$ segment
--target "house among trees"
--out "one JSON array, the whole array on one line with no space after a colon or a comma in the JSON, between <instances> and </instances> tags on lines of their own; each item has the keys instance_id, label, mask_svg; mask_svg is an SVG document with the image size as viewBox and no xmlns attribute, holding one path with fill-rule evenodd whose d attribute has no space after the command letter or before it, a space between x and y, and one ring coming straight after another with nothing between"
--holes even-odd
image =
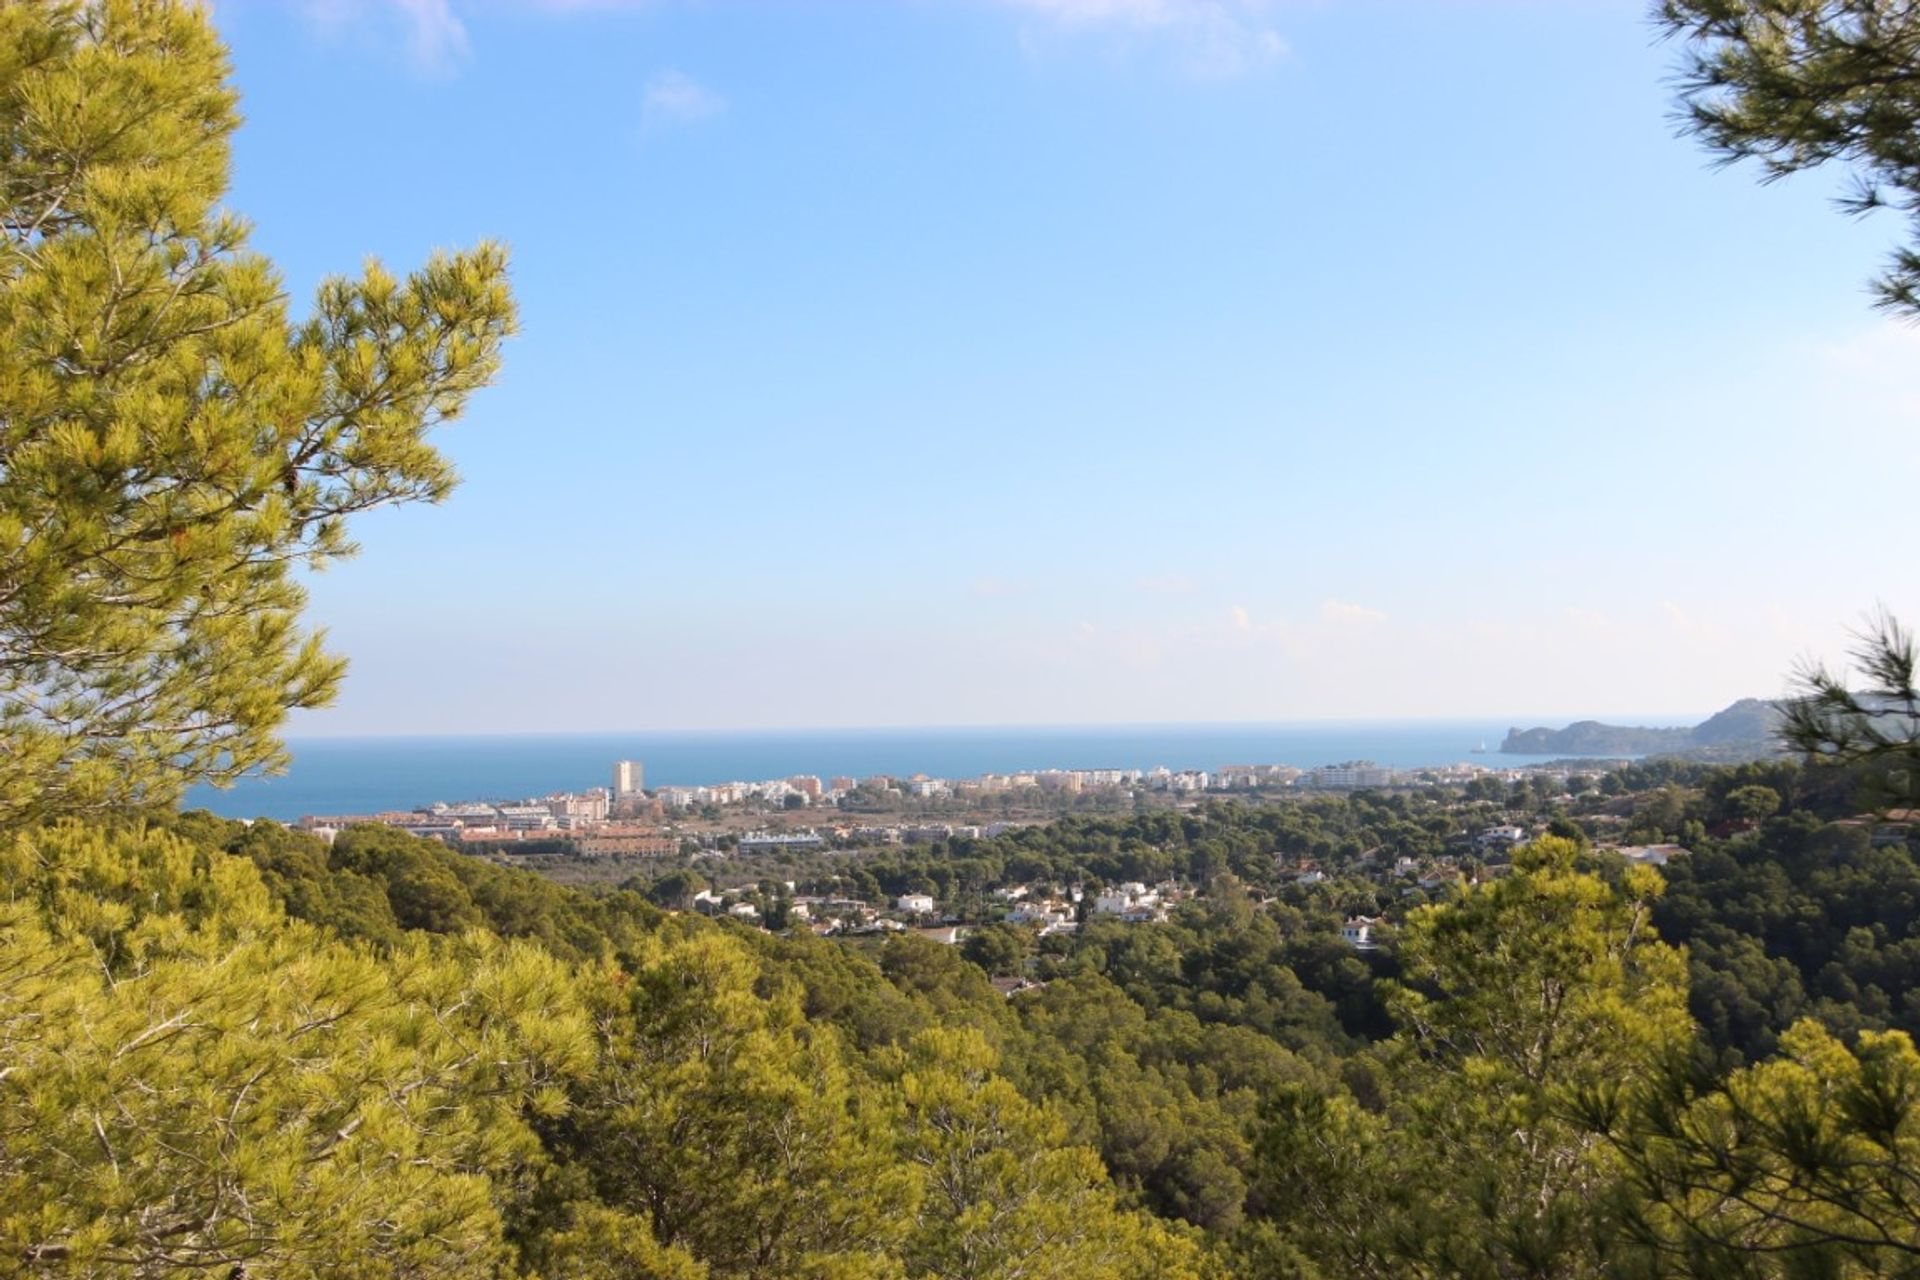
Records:
<instances>
[{"instance_id":1,"label":"house among trees","mask_svg":"<svg viewBox=\"0 0 1920 1280\"><path fill-rule=\"evenodd\" d=\"M1677 844L1652 844L1635 846L1622 846L1617 851L1629 864L1665 867L1673 857L1688 856L1689 850Z\"/></svg>"},{"instance_id":2,"label":"house among trees","mask_svg":"<svg viewBox=\"0 0 1920 1280\"><path fill-rule=\"evenodd\" d=\"M1341 938L1357 951L1371 951L1379 948L1373 932L1385 922L1381 919L1362 915L1349 918L1341 928Z\"/></svg>"}]
</instances>

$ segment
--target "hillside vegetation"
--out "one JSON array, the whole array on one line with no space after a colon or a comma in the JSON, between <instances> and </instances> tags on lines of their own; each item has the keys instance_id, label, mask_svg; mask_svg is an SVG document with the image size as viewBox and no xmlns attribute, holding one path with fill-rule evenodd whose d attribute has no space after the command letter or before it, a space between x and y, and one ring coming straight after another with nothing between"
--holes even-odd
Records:
<instances>
[{"instance_id":1,"label":"hillside vegetation","mask_svg":"<svg viewBox=\"0 0 1920 1280\"><path fill-rule=\"evenodd\" d=\"M331 848L297 831L191 815L37 827L10 839L0 957L1 1270L36 1275L184 1275L216 1264L258 1275L791 1276L1293 1276L1715 1273L1685 1259L1707 1229L1735 1231L1716 1257L1766 1269L1816 1255L1878 1266L1914 1244L1897 1185L1913 1157L1919 867L1907 847L1821 814L1827 792L1790 767L1770 773L1627 771L1610 788L1647 821L1693 826L1767 788L1779 810L1657 874L1588 850L1578 825L1515 852L1510 870L1401 909L1375 851L1418 845L1445 798L1370 798L1072 823L925 855L929 863L1086 875L1151 849L1169 875L1212 874L1211 891L1163 924L1106 923L1008 955L908 936L862 945L661 912L632 890L589 895L377 827L345 832ZM1723 1204L1668 1184L1672 1160L1709 1189L1737 1156L1785 1179L1736 1231ZM1842 1181L1847 1207L1822 1209L1822 1231L1872 1223L1893 1238L1869 1246L1796 1233L1792 1181ZM1250 894L1234 871L1293 843L1319 847L1329 879ZM1883 1096L1881 1119L1822 1109L1834 1148L1785 1148L1796 1099ZM1335 930L1356 905L1399 917L1390 948L1355 954ZM1011 965L1045 984L1007 999L986 980ZM1753 1112L1732 1153L1712 1116ZM1886 1169L1864 1180L1841 1150L1871 1150Z\"/></svg>"}]
</instances>

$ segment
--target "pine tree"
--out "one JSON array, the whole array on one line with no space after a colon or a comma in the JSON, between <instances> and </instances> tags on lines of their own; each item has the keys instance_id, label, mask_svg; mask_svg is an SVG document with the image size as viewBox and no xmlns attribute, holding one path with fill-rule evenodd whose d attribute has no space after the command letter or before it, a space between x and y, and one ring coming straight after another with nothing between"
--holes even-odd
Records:
<instances>
[{"instance_id":1,"label":"pine tree","mask_svg":"<svg viewBox=\"0 0 1920 1280\"><path fill-rule=\"evenodd\" d=\"M348 517L381 504L442 497L453 483L449 466L424 438L491 376L514 318L501 248L437 257L403 280L370 263L359 278L328 280L307 319L295 320L270 262L246 250L246 224L221 208L237 114L225 53L203 7L178 0L18 0L0 7L0 826L136 803L168 803L195 780L224 781L283 760L276 733L290 708L318 706L332 697L343 667L299 621L304 597L293 572L349 553Z\"/></svg>"},{"instance_id":2,"label":"pine tree","mask_svg":"<svg viewBox=\"0 0 1920 1280\"><path fill-rule=\"evenodd\" d=\"M1681 71L1682 117L1685 126L1725 161L1755 160L1768 180L1833 163L1847 169L1854 185L1841 206L1856 215L1887 207L1907 216L1910 236L1920 238L1920 7L1907 0L1659 0L1654 15L1663 32L1687 40ZM1920 246L1912 243L1897 250L1875 286L1881 305L1907 315L1920 314Z\"/></svg>"},{"instance_id":3,"label":"pine tree","mask_svg":"<svg viewBox=\"0 0 1920 1280\"><path fill-rule=\"evenodd\" d=\"M1690 1041L1683 956L1655 939L1647 919L1660 877L1636 867L1617 885L1576 867L1577 845L1547 836L1516 852L1513 874L1465 889L1458 898L1414 911L1400 934L1403 979L1386 993L1401 1032L1386 1049L1393 1095L1383 1115L1365 1113L1351 1098L1292 1091L1277 1098L1262 1147L1258 1191L1279 1209L1292 1244L1323 1257L1332 1275L1482 1277L1486 1280L1572 1280L1599 1275L1602 1264L1593 1206L1615 1171L1604 1144L1568 1112L1581 1091L1646 1072L1670 1046Z\"/></svg>"},{"instance_id":4,"label":"pine tree","mask_svg":"<svg viewBox=\"0 0 1920 1280\"><path fill-rule=\"evenodd\" d=\"M501 1228L501 1194L543 1158L527 1119L565 1106L564 1083L586 1072L594 1057L589 1022L562 965L533 947L477 934L442 945L419 934L382 956L283 917L251 864L165 835L74 827L12 835L0 849L0 880L13 888L0 917L0 1276L266 1275L292 1280L403 1275L451 1280L511 1272L512 1254Z\"/></svg>"},{"instance_id":5,"label":"pine tree","mask_svg":"<svg viewBox=\"0 0 1920 1280\"><path fill-rule=\"evenodd\" d=\"M1851 1049L1810 1019L1783 1035L1780 1055L1717 1081L1679 1055L1663 1075L1589 1093L1584 1110L1592 1128L1612 1142L1628 1172L1612 1197L1620 1246L1615 1270L1620 1276L1709 1280L1719 1278L1911 1276L1920 1266L1920 1221L1915 1199L1920 1183L1920 1056L1904 1032L1866 1032Z\"/></svg>"}]
</instances>

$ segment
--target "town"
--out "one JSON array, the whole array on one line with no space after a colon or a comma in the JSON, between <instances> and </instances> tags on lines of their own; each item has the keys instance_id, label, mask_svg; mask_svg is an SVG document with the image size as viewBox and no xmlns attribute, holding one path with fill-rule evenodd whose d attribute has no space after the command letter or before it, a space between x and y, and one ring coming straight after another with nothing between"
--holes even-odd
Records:
<instances>
[{"instance_id":1,"label":"town","mask_svg":"<svg viewBox=\"0 0 1920 1280\"><path fill-rule=\"evenodd\" d=\"M798 775L775 780L645 788L643 761L615 761L609 786L513 800L433 802L412 810L304 816L296 825L327 840L350 825L380 824L442 841L471 853L571 856L588 860L659 857L719 850L741 854L923 843L957 837L990 838L1011 829L1070 812L1122 812L1148 805L1181 805L1211 794L1257 798L1318 792L1508 785L1536 776L1564 784L1569 777L1597 778L1609 761L1497 768L1466 764L1417 769L1389 769L1364 760L1304 769L1286 764L1232 765L1213 770L1127 769L1052 769L951 779L916 774L905 778Z\"/></svg>"},{"instance_id":2,"label":"town","mask_svg":"<svg viewBox=\"0 0 1920 1280\"><path fill-rule=\"evenodd\" d=\"M1582 795L1597 803L1586 820L1604 829L1599 783L1618 762L1581 761L1503 769L1471 764L1397 771L1362 761L1307 769L1283 765L1245 765L1212 770L1126 769L1043 770L966 779L796 776L768 781L646 788L641 761L616 761L608 786L506 802L438 802L405 812L307 816L298 825L323 840L366 823L391 827L503 865L537 869L558 880L642 888L664 907L731 919L763 930L856 938L910 933L951 945L985 924L1011 924L1041 940L1076 933L1089 922L1161 923L1182 903L1205 899L1211 886L1204 877L1172 872L1099 879L1001 876L963 892L896 865L891 875L853 871L890 856L936 867L981 844L1073 816L1095 819L1144 814L1192 815L1219 801L1268 805L1380 795L1448 814L1453 836L1442 846L1391 851L1383 844L1332 857L1273 850L1247 887L1262 896L1285 890L1335 899L1336 877L1359 875L1382 890L1342 913L1341 938L1357 952L1374 952L1391 933L1386 913L1409 897L1416 904L1509 871L1512 853L1546 826L1526 819L1530 806L1563 805ZM1661 865L1684 850L1675 844L1608 842L1626 861Z\"/></svg>"}]
</instances>

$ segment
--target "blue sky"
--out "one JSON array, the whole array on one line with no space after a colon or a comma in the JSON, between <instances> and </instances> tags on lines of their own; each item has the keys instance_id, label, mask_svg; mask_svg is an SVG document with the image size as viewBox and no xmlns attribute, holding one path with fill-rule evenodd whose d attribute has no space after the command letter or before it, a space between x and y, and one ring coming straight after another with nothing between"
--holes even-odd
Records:
<instances>
[{"instance_id":1,"label":"blue sky","mask_svg":"<svg viewBox=\"0 0 1920 1280\"><path fill-rule=\"evenodd\" d=\"M579 0L219 0L245 110L231 197L298 297L371 253L397 268L485 236L510 244L523 322L500 379L440 441L465 479L447 504L373 514L356 530L365 552L313 580L311 613L354 664L339 704L296 721L298 734L1687 713L1778 691L1797 657L1839 652L1848 626L1877 601L1920 618L1906 557L1916 517L1867 485L1920 453L1920 335L1873 313L1864 283L1901 228L1835 213L1826 175L1764 188L1674 136L1664 48L1633 1L1210 2L1206 0L917 0L832 4Z\"/></svg>"}]
</instances>

